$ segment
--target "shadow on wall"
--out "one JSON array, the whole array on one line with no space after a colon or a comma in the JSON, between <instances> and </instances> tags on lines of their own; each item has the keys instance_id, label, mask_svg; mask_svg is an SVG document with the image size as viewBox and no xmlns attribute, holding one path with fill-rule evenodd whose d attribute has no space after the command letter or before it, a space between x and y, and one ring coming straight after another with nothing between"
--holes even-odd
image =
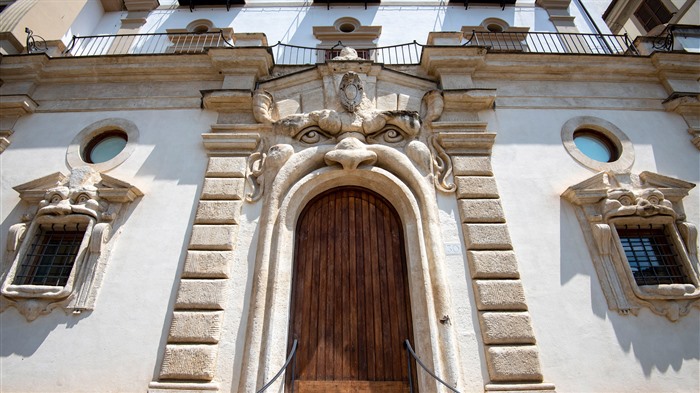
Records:
<instances>
[{"instance_id":1,"label":"shadow on wall","mask_svg":"<svg viewBox=\"0 0 700 393\"><path fill-rule=\"evenodd\" d=\"M581 275L590 277L591 308L594 314L599 318L610 322L620 347L624 352L633 354L646 377L651 377L655 370L660 373L665 373L670 369L677 371L682 369L684 361L700 359L700 348L697 344L700 340L700 320L695 311L675 322L669 321L666 317L654 314L647 308L641 308L638 315L621 315L608 309L606 301L580 226L573 208L568 202L561 200L560 205L561 214L560 219L560 273L562 286L577 276ZM700 391L700 381L696 381L697 385L689 391Z\"/></svg>"}]
</instances>

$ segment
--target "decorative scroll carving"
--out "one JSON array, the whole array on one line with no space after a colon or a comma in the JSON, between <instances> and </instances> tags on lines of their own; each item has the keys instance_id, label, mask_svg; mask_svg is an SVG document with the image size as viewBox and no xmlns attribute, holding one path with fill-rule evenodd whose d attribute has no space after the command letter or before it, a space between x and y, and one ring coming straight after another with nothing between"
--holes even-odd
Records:
<instances>
[{"instance_id":1,"label":"decorative scroll carving","mask_svg":"<svg viewBox=\"0 0 700 393\"><path fill-rule=\"evenodd\" d=\"M264 166L266 158L266 153L264 153L264 142L261 140L256 151L249 156L247 163L247 176L246 176L248 183L252 190L250 193L246 194L246 200L249 202L255 202L260 199L264 190Z\"/></svg>"},{"instance_id":2,"label":"decorative scroll carving","mask_svg":"<svg viewBox=\"0 0 700 393\"><path fill-rule=\"evenodd\" d=\"M587 180L567 189L562 196L577 206L577 214L593 258L595 267L610 309L623 314L631 313L636 315L640 307L647 307L657 314L665 316L674 322L689 312L692 307L700 308L700 281L698 277L697 242L697 232L692 224L683 221L684 217L681 201L695 185L690 183L645 171L638 176L602 172ZM676 251L679 268L685 275L685 282L653 285L639 285L631 268L617 234L616 225L628 225L646 227L653 225L665 228L667 240Z\"/></svg>"}]
</instances>

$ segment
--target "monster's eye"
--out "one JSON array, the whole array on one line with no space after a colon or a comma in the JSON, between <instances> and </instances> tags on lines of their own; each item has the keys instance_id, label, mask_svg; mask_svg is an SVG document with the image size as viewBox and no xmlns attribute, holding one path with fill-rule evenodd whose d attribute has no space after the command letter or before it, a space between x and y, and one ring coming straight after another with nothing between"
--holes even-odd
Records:
<instances>
[{"instance_id":1,"label":"monster's eye","mask_svg":"<svg viewBox=\"0 0 700 393\"><path fill-rule=\"evenodd\" d=\"M303 143L308 144L315 144L331 139L326 134L322 132L317 128L310 128L302 131L298 134L297 139Z\"/></svg>"},{"instance_id":2,"label":"monster's eye","mask_svg":"<svg viewBox=\"0 0 700 393\"><path fill-rule=\"evenodd\" d=\"M396 128L386 128L368 137L368 141L371 143L377 143L398 144L404 142L406 138L403 132Z\"/></svg>"}]
</instances>

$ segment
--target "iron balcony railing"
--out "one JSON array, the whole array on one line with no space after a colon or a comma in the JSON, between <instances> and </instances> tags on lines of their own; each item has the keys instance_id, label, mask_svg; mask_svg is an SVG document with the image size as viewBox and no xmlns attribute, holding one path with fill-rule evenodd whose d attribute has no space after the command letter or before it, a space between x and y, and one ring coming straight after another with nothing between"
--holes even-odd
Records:
<instances>
[{"instance_id":1,"label":"iron balcony railing","mask_svg":"<svg viewBox=\"0 0 700 393\"><path fill-rule=\"evenodd\" d=\"M473 31L471 36L467 41L466 45L485 46L491 51L506 52L520 52L543 53L569 54L618 55L631 55L635 56L639 54L633 43L627 35L567 33L527 32L479 32Z\"/></svg>"},{"instance_id":2,"label":"iron balcony railing","mask_svg":"<svg viewBox=\"0 0 700 393\"><path fill-rule=\"evenodd\" d=\"M71 41L63 52L64 56L92 56L162 54L203 53L209 48L215 47L220 48L233 47L221 31L212 33L162 33L138 34L79 36L73 36Z\"/></svg>"},{"instance_id":3,"label":"iron balcony railing","mask_svg":"<svg viewBox=\"0 0 700 393\"><path fill-rule=\"evenodd\" d=\"M638 56L639 53L632 42L626 35L613 35L527 32L472 32L471 36L460 46L480 46L494 52L519 52L540 53ZM226 37L222 31L211 33L165 33L85 36L75 36L63 52L63 56L88 56L205 53L209 48L230 48L235 47ZM276 65L299 65L323 63L338 56L344 46L342 42L330 48L320 48L291 45L279 42L266 48L272 52ZM414 65L420 63L423 48L432 46L414 42L382 47L355 48L360 58L390 65Z\"/></svg>"}]
</instances>

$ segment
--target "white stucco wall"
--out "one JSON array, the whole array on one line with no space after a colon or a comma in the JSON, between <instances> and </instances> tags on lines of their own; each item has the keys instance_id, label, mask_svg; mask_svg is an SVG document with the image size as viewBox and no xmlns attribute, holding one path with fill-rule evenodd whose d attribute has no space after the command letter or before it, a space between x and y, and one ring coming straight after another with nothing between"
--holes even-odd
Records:
<instances>
[{"instance_id":1,"label":"white stucco wall","mask_svg":"<svg viewBox=\"0 0 700 393\"><path fill-rule=\"evenodd\" d=\"M560 392L652 391L694 392L698 390L700 349L700 312L696 309L675 323L644 308L637 316L622 316L609 310L573 208L559 196L567 188L592 176L595 172L580 165L568 155L561 142L561 127L569 119L582 115L599 117L618 126L634 143L636 160L631 172L651 171L699 184L700 176L700 158L684 133L684 121L678 116L660 111L550 110L500 109L488 116L491 126L498 134L493 154L493 166L515 250L539 348L545 379L555 383ZM688 221L697 224L700 220L700 197L696 186L684 201Z\"/></svg>"},{"instance_id":2,"label":"white stucco wall","mask_svg":"<svg viewBox=\"0 0 700 393\"><path fill-rule=\"evenodd\" d=\"M124 223L117 229L103 284L94 311L76 315L66 315L58 309L29 323L13 307L0 314L0 382L0 390L7 392L131 392L144 391L158 369L164 337L167 333L172 306L206 163L200 135L215 119L215 115L201 110L152 111L39 114L21 119L16 125L11 148L0 155L2 171L0 244L6 244L8 226L18 222L23 211L17 194L12 187L58 171L69 174L65 161L67 145L82 128L104 118L120 117L133 121L141 131L138 145L131 158L107 174L137 186L145 195L134 202L120 220Z\"/></svg>"}]
</instances>

